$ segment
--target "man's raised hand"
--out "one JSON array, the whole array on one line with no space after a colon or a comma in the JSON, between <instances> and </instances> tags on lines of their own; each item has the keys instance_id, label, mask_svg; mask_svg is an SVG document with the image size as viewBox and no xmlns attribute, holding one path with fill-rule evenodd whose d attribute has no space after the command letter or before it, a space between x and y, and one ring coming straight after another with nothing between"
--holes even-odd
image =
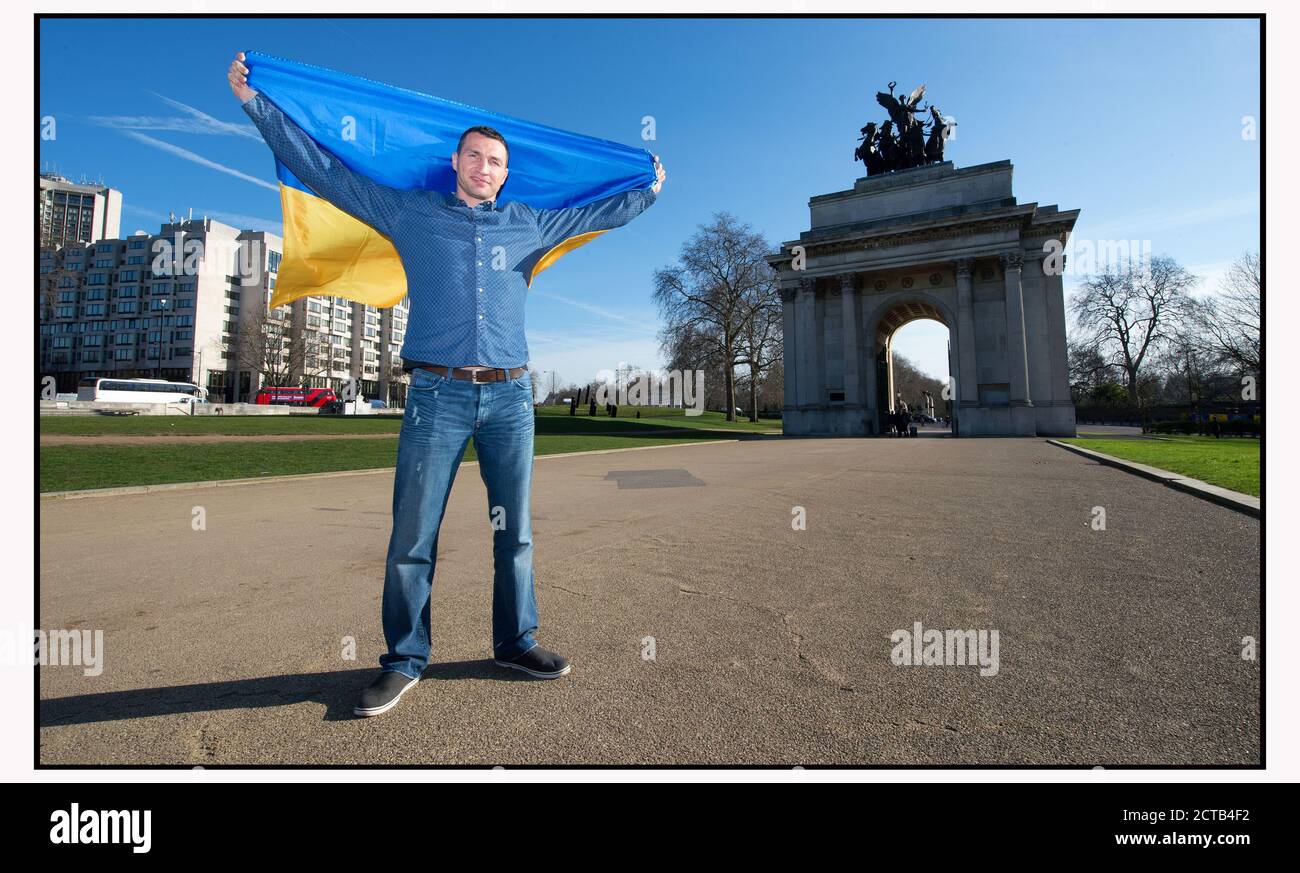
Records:
<instances>
[{"instance_id":1,"label":"man's raised hand","mask_svg":"<svg viewBox=\"0 0 1300 873\"><path fill-rule=\"evenodd\" d=\"M229 67L228 76L232 91L242 104L258 93L247 85L248 68L242 63L245 57L244 52L238 52Z\"/></svg>"}]
</instances>

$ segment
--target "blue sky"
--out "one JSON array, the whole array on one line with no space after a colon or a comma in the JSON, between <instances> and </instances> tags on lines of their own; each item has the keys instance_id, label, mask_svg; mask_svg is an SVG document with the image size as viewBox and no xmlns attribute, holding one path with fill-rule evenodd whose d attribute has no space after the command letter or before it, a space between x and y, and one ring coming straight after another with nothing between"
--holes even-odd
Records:
<instances>
[{"instance_id":1,"label":"blue sky","mask_svg":"<svg viewBox=\"0 0 1300 873\"><path fill-rule=\"evenodd\" d=\"M866 171L851 159L860 126L884 117L873 96L894 79L905 92L925 82L928 98L959 123L946 156L960 166L1010 158L1018 200L1082 210L1075 239L1150 239L1153 253L1172 255L1212 286L1232 259L1259 248L1259 140L1242 139L1242 117L1259 115L1259 32L1254 20L659 20L334 19L46 20L41 25L39 113L57 118L58 139L41 143L40 160L69 177L99 179L124 192L123 233L156 229L169 212L204 214L239 226L278 229L279 211L271 153L259 139L211 132L190 110L227 122L248 123L224 77L234 51L259 49L659 153L669 176L657 204L642 217L562 259L534 282L527 313L532 364L579 382L620 363L659 366L658 314L651 298L653 270L674 262L684 240L717 211L729 211L767 237L773 248L807 228L809 196L850 188ZM923 321L900 332L899 349L936 377L946 374L946 328ZM641 118L655 116L657 140L641 141Z\"/></svg>"}]
</instances>

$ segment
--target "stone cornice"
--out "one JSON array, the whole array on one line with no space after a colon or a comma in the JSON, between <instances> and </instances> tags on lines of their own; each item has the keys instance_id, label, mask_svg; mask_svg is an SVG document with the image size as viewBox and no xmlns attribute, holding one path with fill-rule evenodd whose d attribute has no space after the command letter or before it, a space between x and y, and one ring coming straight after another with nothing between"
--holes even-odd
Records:
<instances>
[{"instance_id":1,"label":"stone cornice","mask_svg":"<svg viewBox=\"0 0 1300 873\"><path fill-rule=\"evenodd\" d=\"M821 242L797 241L791 245L803 245L807 257L833 255L849 252L897 247L914 243L945 239L953 239L991 231L1019 229L1025 226L1024 217L1003 215L995 218L944 225L935 227L876 233L866 237L856 236ZM781 253L767 256L768 263L773 264L791 260L793 256L787 252L789 247L784 245Z\"/></svg>"},{"instance_id":2,"label":"stone cornice","mask_svg":"<svg viewBox=\"0 0 1300 873\"><path fill-rule=\"evenodd\" d=\"M767 256L767 263L774 266L794 259L789 247L802 246L806 257L837 255L848 252L872 251L872 249L891 248L943 239L953 239L1000 230L1017 230L1029 238L1069 232L1074 221L1054 222L1049 225L1037 225L1031 222L1033 203L995 216L974 218L932 226L874 233L847 235L825 240L791 240L783 245L780 252Z\"/></svg>"},{"instance_id":3,"label":"stone cornice","mask_svg":"<svg viewBox=\"0 0 1300 873\"><path fill-rule=\"evenodd\" d=\"M784 242L779 253L768 254L765 259L773 269L780 270L793 259L792 246L802 246L806 257L831 256L853 252L879 250L939 240L956 239L973 235L1006 230L1018 230L1022 241L1053 237L1065 242L1072 231L1079 211L1039 213L1036 202L1006 208L977 216L959 216L931 221L908 227L850 232L821 239L802 239Z\"/></svg>"}]
</instances>

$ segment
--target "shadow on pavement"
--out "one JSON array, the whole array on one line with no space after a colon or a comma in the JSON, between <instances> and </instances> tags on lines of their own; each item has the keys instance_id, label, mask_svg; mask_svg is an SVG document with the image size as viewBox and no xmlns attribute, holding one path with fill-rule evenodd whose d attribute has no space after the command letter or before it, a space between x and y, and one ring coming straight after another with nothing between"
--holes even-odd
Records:
<instances>
[{"instance_id":1,"label":"shadow on pavement","mask_svg":"<svg viewBox=\"0 0 1300 873\"><path fill-rule=\"evenodd\" d=\"M378 666L372 668L263 677L241 680L111 692L40 700L39 721L41 727L62 726L189 713L285 706L310 701L326 705L325 721L355 719L352 710L361 691L378 673ZM524 681L542 681L496 665L491 659L429 664L420 681L479 680L509 682Z\"/></svg>"}]
</instances>

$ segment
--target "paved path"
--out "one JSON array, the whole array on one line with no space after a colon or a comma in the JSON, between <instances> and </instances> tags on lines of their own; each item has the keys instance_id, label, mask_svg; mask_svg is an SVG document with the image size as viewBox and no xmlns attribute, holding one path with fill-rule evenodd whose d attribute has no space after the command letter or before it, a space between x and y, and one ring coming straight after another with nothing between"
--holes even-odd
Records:
<instances>
[{"instance_id":1,"label":"paved path","mask_svg":"<svg viewBox=\"0 0 1300 873\"><path fill-rule=\"evenodd\" d=\"M435 586L432 666L396 709L376 719L353 719L350 709L383 650L379 606L391 503L391 474L40 503L41 627L103 629L105 670L92 678L71 665L41 669L41 762L50 763L891 764L918 763L1247 764L1259 762L1259 664L1239 657L1241 638L1259 635L1259 522L1035 440L773 439L551 459L536 466L534 514L541 643L571 657L573 673L551 682L515 678L490 664L490 524L478 468L463 469L450 498ZM892 665L890 634L920 621L926 629L997 629L1000 637L999 672L983 678L976 667ZM807 531L790 529L795 505L807 508ZM1106 531L1091 529L1094 505L1106 508ZM206 511L206 531L190 529L195 505ZM356 639L356 661L343 658L345 636ZM646 637L656 640L655 659L641 657Z\"/></svg>"}]
</instances>

